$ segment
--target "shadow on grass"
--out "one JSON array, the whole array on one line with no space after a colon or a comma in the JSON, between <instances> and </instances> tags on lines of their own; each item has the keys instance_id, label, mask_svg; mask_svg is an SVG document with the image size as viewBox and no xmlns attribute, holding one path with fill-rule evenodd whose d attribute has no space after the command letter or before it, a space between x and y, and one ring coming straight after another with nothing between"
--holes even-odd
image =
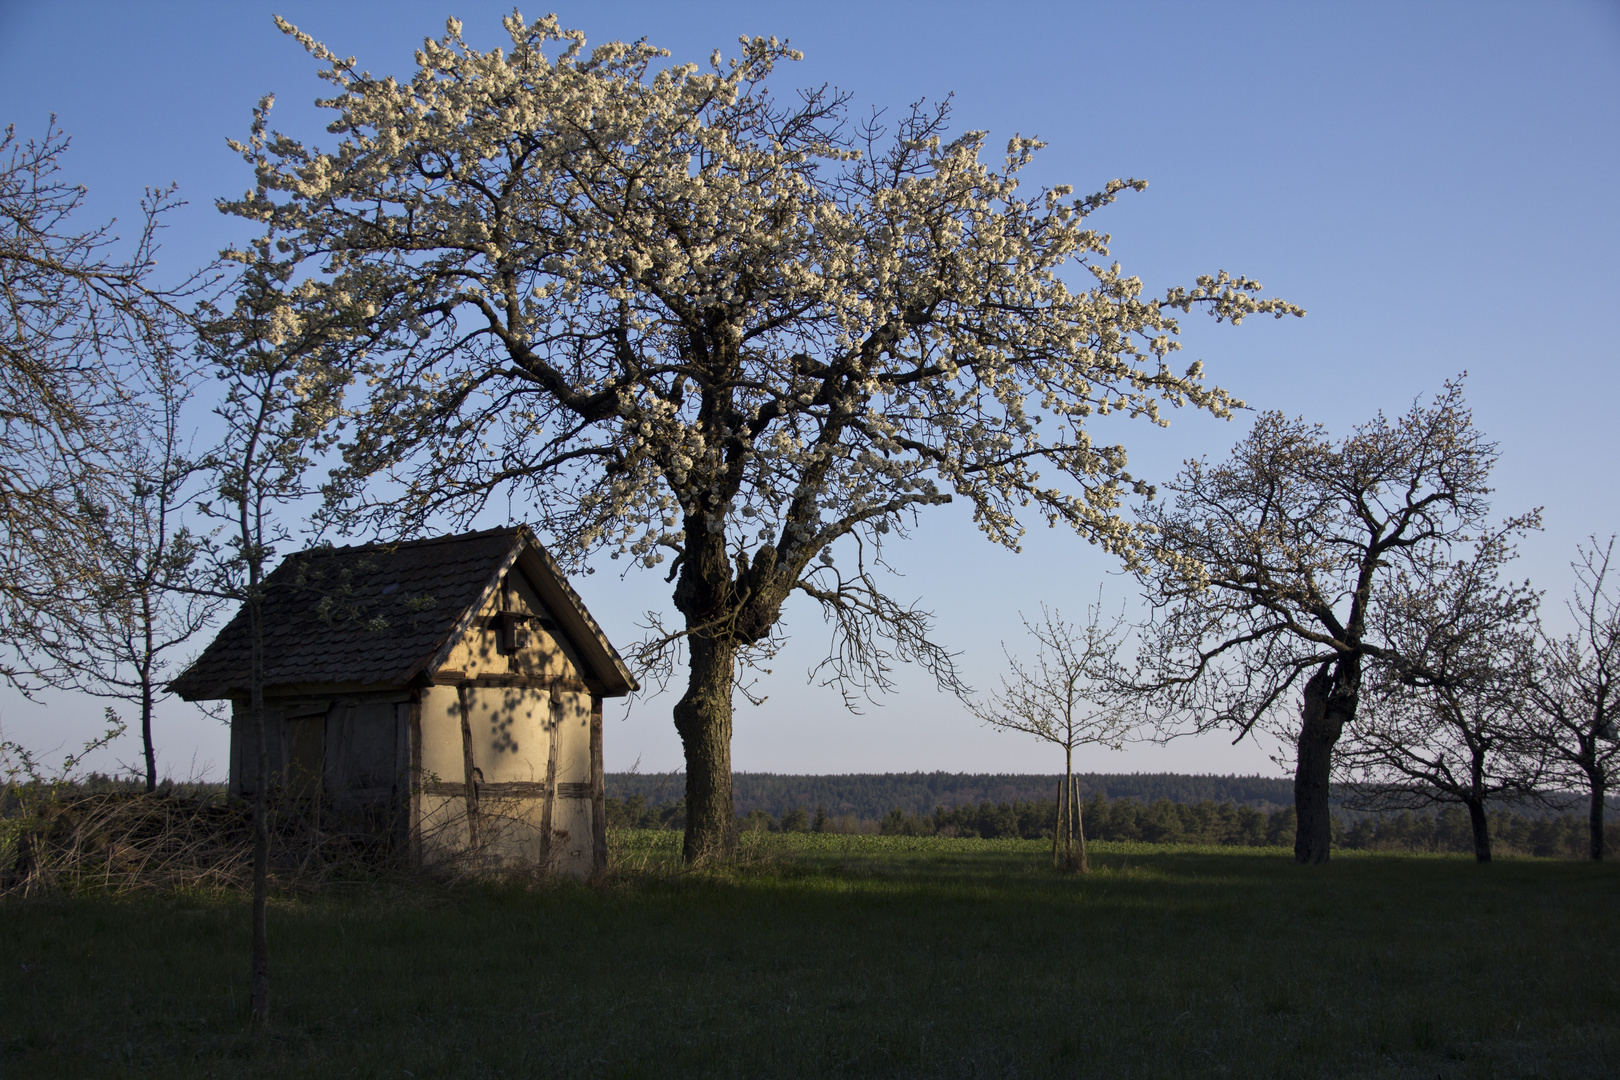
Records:
<instances>
[{"instance_id":1,"label":"shadow on grass","mask_svg":"<svg viewBox=\"0 0 1620 1080\"><path fill-rule=\"evenodd\" d=\"M90 897L7 907L0 935L0 1003L9 1021L0 1041L2 1075L715 1076L1324 1076L1366 1077L1609 1076L1620 1051L1615 910L1620 878L1611 866L1509 861L1482 868L1456 859L1361 857L1303 869L1282 853L1096 845L1091 876L1057 875L1039 842L770 837L750 843L738 866L687 874L661 855L662 837L615 837L621 871L596 884L430 886L280 899L271 913L277 1025L263 1038L244 1030L245 904L235 897L120 900Z\"/></svg>"}]
</instances>

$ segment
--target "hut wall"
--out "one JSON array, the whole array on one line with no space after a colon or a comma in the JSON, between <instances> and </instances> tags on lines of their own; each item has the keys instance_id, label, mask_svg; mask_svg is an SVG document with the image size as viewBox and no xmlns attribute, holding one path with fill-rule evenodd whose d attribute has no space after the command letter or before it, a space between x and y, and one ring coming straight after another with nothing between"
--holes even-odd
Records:
<instances>
[{"instance_id":1,"label":"hut wall","mask_svg":"<svg viewBox=\"0 0 1620 1080\"><path fill-rule=\"evenodd\" d=\"M591 783L590 729L592 698L587 692L564 692L559 695L557 712L559 743L557 778L558 797L553 809L552 865L559 871L587 875L593 864Z\"/></svg>"},{"instance_id":2,"label":"hut wall","mask_svg":"<svg viewBox=\"0 0 1620 1080\"><path fill-rule=\"evenodd\" d=\"M421 769L420 828L422 860L432 866L472 857L482 869L537 867L584 876L593 867L590 740L591 696L588 692L551 690L546 688L437 685L423 691L421 707ZM474 772L474 798L469 801L465 783L469 762ZM549 804L550 834L545 831ZM467 724L462 727L464 701Z\"/></svg>"},{"instance_id":3,"label":"hut wall","mask_svg":"<svg viewBox=\"0 0 1620 1080\"><path fill-rule=\"evenodd\" d=\"M408 765L410 721L409 702L397 695L382 699L350 697L333 700L326 714L324 788L327 800L323 826L328 830L340 830L357 836L388 836L396 847L403 843L409 794Z\"/></svg>"},{"instance_id":4,"label":"hut wall","mask_svg":"<svg viewBox=\"0 0 1620 1080\"><path fill-rule=\"evenodd\" d=\"M236 797L251 797L256 790L257 774L257 735L246 699L232 699L229 794ZM267 704L265 708L264 723L268 753L268 765L271 790L280 788L285 770L285 750L282 737L282 714L280 709Z\"/></svg>"},{"instance_id":5,"label":"hut wall","mask_svg":"<svg viewBox=\"0 0 1620 1080\"><path fill-rule=\"evenodd\" d=\"M402 692L303 695L271 698L266 702L265 717L271 793L287 811L305 814L326 835L344 834L402 845L407 834L410 697ZM256 734L245 699L233 700L230 793L251 797L257 783Z\"/></svg>"},{"instance_id":6,"label":"hut wall","mask_svg":"<svg viewBox=\"0 0 1620 1080\"><path fill-rule=\"evenodd\" d=\"M470 842L465 796L461 788L464 778L464 755L457 686L433 686L422 692L420 715L421 768L418 832L423 863L434 864L467 850Z\"/></svg>"}]
</instances>

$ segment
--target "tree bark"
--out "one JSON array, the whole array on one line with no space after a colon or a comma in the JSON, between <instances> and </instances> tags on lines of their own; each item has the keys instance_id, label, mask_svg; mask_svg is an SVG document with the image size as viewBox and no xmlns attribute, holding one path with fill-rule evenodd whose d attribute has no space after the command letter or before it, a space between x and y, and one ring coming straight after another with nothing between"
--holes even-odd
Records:
<instances>
[{"instance_id":1,"label":"tree bark","mask_svg":"<svg viewBox=\"0 0 1620 1080\"><path fill-rule=\"evenodd\" d=\"M157 775L152 729L152 722L156 692L153 682L153 669L155 652L153 627L154 617L150 603L151 584L143 581L142 608L143 650L139 667L139 677L141 693L141 724L146 773L146 791L150 793L156 791Z\"/></svg>"},{"instance_id":2,"label":"tree bark","mask_svg":"<svg viewBox=\"0 0 1620 1080\"><path fill-rule=\"evenodd\" d=\"M1324 864L1329 860L1332 828L1330 794L1333 750L1346 724L1354 717L1359 687L1359 663L1356 657L1346 657L1323 665L1306 683L1297 751L1295 793L1297 820L1295 850L1296 862L1303 864Z\"/></svg>"},{"instance_id":3,"label":"tree bark","mask_svg":"<svg viewBox=\"0 0 1620 1080\"><path fill-rule=\"evenodd\" d=\"M145 764L145 790L149 793L155 792L157 785L157 774L152 732L153 702L155 692L148 672L143 671L141 678L141 726Z\"/></svg>"},{"instance_id":4,"label":"tree bark","mask_svg":"<svg viewBox=\"0 0 1620 1080\"><path fill-rule=\"evenodd\" d=\"M1060 854L1065 816L1064 812L1065 796L1068 785L1067 772L1065 776L1060 782L1057 793L1055 807L1052 853L1052 863L1054 868L1059 868L1061 864Z\"/></svg>"},{"instance_id":5,"label":"tree bark","mask_svg":"<svg viewBox=\"0 0 1620 1080\"><path fill-rule=\"evenodd\" d=\"M1078 841L1079 872L1083 874L1089 874L1089 865L1083 821L1083 811L1079 796L1077 778L1072 776L1071 769L1070 792L1071 805L1073 809L1075 828Z\"/></svg>"},{"instance_id":6,"label":"tree bark","mask_svg":"<svg viewBox=\"0 0 1620 1080\"><path fill-rule=\"evenodd\" d=\"M687 770L686 821L683 855L688 865L727 860L735 857L737 840L731 775L732 693L736 646L728 641L695 634L689 638L690 674L688 689L674 709L675 726L682 739Z\"/></svg>"},{"instance_id":7,"label":"tree bark","mask_svg":"<svg viewBox=\"0 0 1620 1080\"><path fill-rule=\"evenodd\" d=\"M1601 778L1593 777L1591 784L1591 790L1589 808L1590 855L1591 861L1603 861L1605 853L1604 821L1605 813L1604 802L1606 790Z\"/></svg>"},{"instance_id":8,"label":"tree bark","mask_svg":"<svg viewBox=\"0 0 1620 1080\"><path fill-rule=\"evenodd\" d=\"M1466 804L1469 813L1472 830L1476 862L1481 863L1490 863L1492 859L1488 820L1483 800L1468 800Z\"/></svg>"}]
</instances>

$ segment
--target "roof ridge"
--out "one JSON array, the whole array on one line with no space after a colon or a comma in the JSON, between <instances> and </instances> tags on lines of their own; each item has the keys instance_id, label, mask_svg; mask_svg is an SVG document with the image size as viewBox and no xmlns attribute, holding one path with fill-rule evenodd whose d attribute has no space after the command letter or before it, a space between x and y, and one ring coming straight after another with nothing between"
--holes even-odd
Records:
<instances>
[{"instance_id":1,"label":"roof ridge","mask_svg":"<svg viewBox=\"0 0 1620 1080\"><path fill-rule=\"evenodd\" d=\"M528 527L526 523L519 523L515 525L499 526L457 534L408 540L375 540L359 544L308 547L296 552L289 553L288 558L343 552L356 552L374 548L397 549L407 547L430 546L436 544L456 542L504 533L514 535Z\"/></svg>"}]
</instances>

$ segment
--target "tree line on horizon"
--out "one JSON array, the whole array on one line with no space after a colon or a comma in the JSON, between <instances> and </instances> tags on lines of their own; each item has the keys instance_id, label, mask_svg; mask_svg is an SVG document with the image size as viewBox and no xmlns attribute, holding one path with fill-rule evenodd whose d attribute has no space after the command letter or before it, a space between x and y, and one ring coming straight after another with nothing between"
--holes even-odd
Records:
<instances>
[{"instance_id":1,"label":"tree line on horizon","mask_svg":"<svg viewBox=\"0 0 1620 1080\"><path fill-rule=\"evenodd\" d=\"M1291 844L1297 822L1291 804L1265 811L1229 801L1183 802L1161 797L1148 802L1130 795L1110 799L1097 790L1081 806L1088 840L1278 848ZM1056 799L1043 800L959 803L916 815L895 807L882 815L830 812L826 805L794 805L778 815L759 807L738 817L741 832L802 832L1052 841ZM1472 853L1472 822L1461 808L1451 806L1432 811L1360 812L1337 806L1332 824L1334 844L1345 849L1405 853ZM1492 830L1503 855L1577 859L1586 857L1587 826L1580 814L1522 813L1504 808L1490 810ZM626 797L609 796L605 804L611 829L684 829L684 800L653 805L637 792ZM1608 823L1609 842L1620 841L1620 822Z\"/></svg>"},{"instance_id":2,"label":"tree line on horizon","mask_svg":"<svg viewBox=\"0 0 1620 1080\"><path fill-rule=\"evenodd\" d=\"M936 806L984 802L1038 801L1052 798L1062 777L1037 774L979 774L936 771L908 773L799 774L740 772L733 775L734 798L739 816L760 808L779 816L796 806L823 805L833 814L874 818L897 806L911 814L930 814ZM1111 797L1126 796L1149 802L1162 798L1177 802L1228 801L1269 809L1293 803L1292 780L1265 777L1135 773L1121 774L1077 773L1083 795L1099 791ZM671 803L683 793L684 777L678 774L608 772L604 780L608 794L626 798L638 794L654 805Z\"/></svg>"},{"instance_id":3,"label":"tree line on horizon","mask_svg":"<svg viewBox=\"0 0 1620 1080\"><path fill-rule=\"evenodd\" d=\"M979 774L936 771L905 773L796 774L756 772L735 773L733 780L739 818L760 809L778 819L798 807L821 807L831 815L875 822L896 808L909 815L926 816L940 808L964 805L1051 802L1062 777L1043 774ZM1179 804L1226 803L1254 808L1266 813L1293 805L1293 780L1255 775L1151 773L1076 773L1081 797L1101 796L1108 800L1131 799L1144 804L1166 801ZM648 807L665 808L680 800L683 788L681 774L610 772L604 777L607 795L624 800L639 798ZM1528 821L1566 814L1583 801L1579 793L1543 793L1543 800L1516 807ZM1350 787L1336 786L1331 797L1337 818L1356 822L1378 811L1354 808L1358 793ZM1511 800L1492 800L1488 808L1492 813L1512 808Z\"/></svg>"}]
</instances>

